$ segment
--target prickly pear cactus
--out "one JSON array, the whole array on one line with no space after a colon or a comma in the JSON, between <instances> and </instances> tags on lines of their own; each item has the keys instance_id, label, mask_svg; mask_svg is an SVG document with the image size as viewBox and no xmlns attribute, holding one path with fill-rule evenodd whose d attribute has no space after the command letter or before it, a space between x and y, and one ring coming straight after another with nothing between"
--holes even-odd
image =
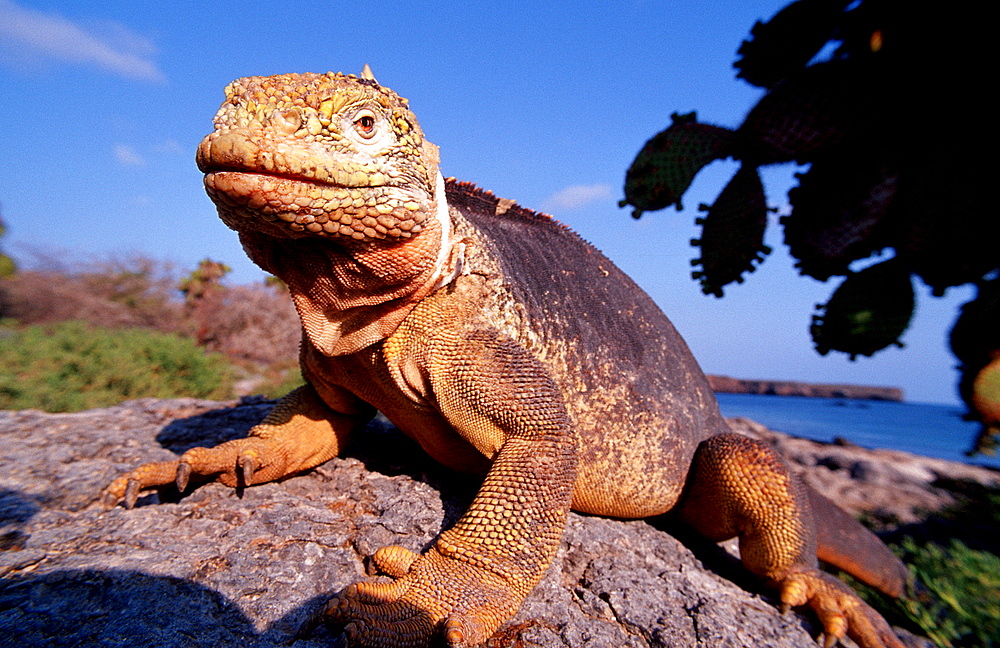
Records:
<instances>
[{"instance_id":1,"label":"prickly pear cactus","mask_svg":"<svg viewBox=\"0 0 1000 648\"><path fill-rule=\"evenodd\" d=\"M710 162L731 156L733 130L697 122L696 114L692 112L684 115L672 114L672 125L648 141L639 153L626 174L625 189L626 196L621 205L630 204L634 206L633 217L639 218L644 211L662 209L671 205L681 209L681 198L698 172Z\"/></svg>"},{"instance_id":2,"label":"prickly pear cactus","mask_svg":"<svg viewBox=\"0 0 1000 648\"><path fill-rule=\"evenodd\" d=\"M771 249L763 243L768 213L764 191L756 168L744 165L736 173L711 206L702 206L705 216L695 221L703 226L701 238L692 240L692 244L701 248L701 257L692 261L692 265L702 267L692 273L693 278L700 281L704 293L723 297L722 287L732 282L742 282L743 272L753 272L755 263L761 262Z\"/></svg>"},{"instance_id":3,"label":"prickly pear cactus","mask_svg":"<svg viewBox=\"0 0 1000 648\"><path fill-rule=\"evenodd\" d=\"M960 362L960 372L959 393L970 409L969 417L983 423L974 447L975 452L995 453L1000 440L1000 277L980 284L975 298L963 305L961 313L950 334L950 343L953 352Z\"/></svg>"},{"instance_id":4,"label":"prickly pear cactus","mask_svg":"<svg viewBox=\"0 0 1000 648\"><path fill-rule=\"evenodd\" d=\"M996 454L997 448L1000 443L1000 354L992 362L981 369L975 378L971 395L970 404L983 424L975 443L975 451L990 454Z\"/></svg>"},{"instance_id":5,"label":"prickly pear cactus","mask_svg":"<svg viewBox=\"0 0 1000 648\"><path fill-rule=\"evenodd\" d=\"M737 76L755 86L768 88L805 67L809 62L835 34L838 17L850 0L806 0L791 3L777 13L767 22L756 22L751 29L751 38L743 42L738 50L739 58L733 66L739 70Z\"/></svg>"},{"instance_id":6,"label":"prickly pear cactus","mask_svg":"<svg viewBox=\"0 0 1000 648\"><path fill-rule=\"evenodd\" d=\"M792 161L809 162L814 153L828 150L850 139L857 129L855 107L862 98L858 97L858 89L851 87L851 73L855 67L845 62L833 62L809 67L808 73L802 72L780 82L770 89L751 110L737 131L744 148L741 155L760 164L782 163Z\"/></svg>"},{"instance_id":7,"label":"prickly pear cactus","mask_svg":"<svg viewBox=\"0 0 1000 648\"><path fill-rule=\"evenodd\" d=\"M980 84L960 80L953 70L975 69L987 79L991 24L979 2L956 0L940 11L901 10L896 0L795 0L766 22L755 23L735 62L739 77L767 91L735 131L698 124L692 116L674 116L674 124L645 144L626 176L624 205L634 206L633 216L680 203L696 172L714 159L730 156L741 163L740 170L704 216L695 275L705 293L721 296L724 285L740 281L762 258L760 206L767 201L751 187L750 170L767 164L795 162L801 165L798 186L790 190L791 213L781 219L786 243L801 273L824 281L834 276L847 277L812 324L817 351L869 355L896 342L909 323L914 301L913 278L918 278L937 297L955 286L996 281L1000 274L1000 219L995 210L993 167L975 161L992 148ZM975 417L986 420L981 404L993 398L993 372L978 378L990 360L968 360L955 348L964 372L960 390ZM855 274L851 271L882 252L891 252L894 260ZM969 327L956 326L952 345ZM994 315L991 330L1000 330Z\"/></svg>"},{"instance_id":8,"label":"prickly pear cactus","mask_svg":"<svg viewBox=\"0 0 1000 648\"><path fill-rule=\"evenodd\" d=\"M854 261L866 258L888 246L889 212L898 179L893 169L873 156L867 158L850 155L836 154L815 160L808 173L798 175L799 184L788 192L792 212L779 220L784 228L784 240L801 274L823 281L835 275L846 275Z\"/></svg>"},{"instance_id":9,"label":"prickly pear cactus","mask_svg":"<svg viewBox=\"0 0 1000 648\"><path fill-rule=\"evenodd\" d=\"M891 345L903 346L899 339L908 326L914 310L914 297L910 275L896 260L889 260L849 275L833 294L825 306L820 307L821 313L814 316L811 332L816 349L822 356L833 350L849 354L852 359L859 355L869 356Z\"/></svg>"}]
</instances>

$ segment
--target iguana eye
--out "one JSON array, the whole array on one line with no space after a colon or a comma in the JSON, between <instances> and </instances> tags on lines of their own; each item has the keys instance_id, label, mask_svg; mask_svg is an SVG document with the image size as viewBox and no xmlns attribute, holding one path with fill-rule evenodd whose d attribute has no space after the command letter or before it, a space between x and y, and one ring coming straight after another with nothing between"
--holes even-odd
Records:
<instances>
[{"instance_id":1,"label":"iguana eye","mask_svg":"<svg viewBox=\"0 0 1000 648\"><path fill-rule=\"evenodd\" d=\"M353 122L356 132L364 138L369 139L373 137L376 133L376 116L370 111L366 110L358 114Z\"/></svg>"}]
</instances>

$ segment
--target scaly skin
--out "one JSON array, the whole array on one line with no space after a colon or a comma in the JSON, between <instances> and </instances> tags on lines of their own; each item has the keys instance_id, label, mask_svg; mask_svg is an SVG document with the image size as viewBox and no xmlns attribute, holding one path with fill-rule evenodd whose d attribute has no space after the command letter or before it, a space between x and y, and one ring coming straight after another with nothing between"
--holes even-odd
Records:
<instances>
[{"instance_id":1,"label":"scaly skin","mask_svg":"<svg viewBox=\"0 0 1000 648\"><path fill-rule=\"evenodd\" d=\"M450 468L484 475L483 485L466 513L422 556L394 546L376 552L374 564L393 581L353 584L326 605L326 618L343 626L352 644L395 648L424 646L440 634L452 646L478 645L513 615L552 561L570 509L630 519L671 513L714 541L739 535L744 565L777 591L784 605L812 607L824 626L828 646L847 633L865 648L901 648L885 621L843 584L818 570L817 553L893 594L901 593L905 569L870 533L799 483L772 449L729 431L703 375L677 332L649 298L601 254L553 220L466 184L441 179L436 147L426 141L405 100L370 79L330 73L245 78L235 81L196 157L208 192L254 262L286 281L305 331L300 363L308 385L288 395L248 438L188 451L176 461L147 464L114 481L105 491L106 502L133 505L142 490L174 482L180 486L215 479L236 488L283 477L314 467L341 451L349 435L379 409L437 460Z\"/></svg>"}]
</instances>

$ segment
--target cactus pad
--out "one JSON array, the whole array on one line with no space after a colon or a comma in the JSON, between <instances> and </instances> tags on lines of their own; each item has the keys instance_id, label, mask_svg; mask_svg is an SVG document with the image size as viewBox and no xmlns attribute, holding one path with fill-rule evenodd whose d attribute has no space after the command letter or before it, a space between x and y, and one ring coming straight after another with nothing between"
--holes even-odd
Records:
<instances>
[{"instance_id":1,"label":"cactus pad","mask_svg":"<svg viewBox=\"0 0 1000 648\"><path fill-rule=\"evenodd\" d=\"M846 275L852 262L869 256L890 244L886 239L886 215L895 194L898 176L879 163L863 164L857 157L838 155L816 160L808 172L796 175L800 183L789 191L792 213L781 219L786 244L802 274L824 281L833 275Z\"/></svg>"},{"instance_id":2,"label":"cactus pad","mask_svg":"<svg viewBox=\"0 0 1000 648\"><path fill-rule=\"evenodd\" d=\"M630 204L634 206L633 216L638 219L644 211L652 211L675 205L681 210L681 197L690 185L695 175L710 162L731 156L733 130L697 122L695 113L680 115L674 113L670 127L656 135L645 144L626 173L625 188L625 198L620 205Z\"/></svg>"},{"instance_id":3,"label":"cactus pad","mask_svg":"<svg viewBox=\"0 0 1000 648\"><path fill-rule=\"evenodd\" d=\"M963 305L961 312L950 334L951 349L960 362L959 369L960 373L959 392L962 398L970 409L969 418L981 421L983 425L973 448L978 452L995 452L1000 434L1000 277L980 284L975 298Z\"/></svg>"},{"instance_id":4,"label":"cactus pad","mask_svg":"<svg viewBox=\"0 0 1000 648\"><path fill-rule=\"evenodd\" d=\"M751 29L751 38L744 41L738 49L739 57L734 65L739 71L737 76L756 86L769 87L806 66L834 33L838 16L849 2L842 0L797 0L784 7L767 22L758 21Z\"/></svg>"},{"instance_id":5,"label":"cactus pad","mask_svg":"<svg viewBox=\"0 0 1000 648\"><path fill-rule=\"evenodd\" d=\"M858 355L869 356L893 344L903 346L898 339L908 326L914 310L914 293L909 273L896 259L886 261L849 275L835 291L826 305L820 307L822 314L815 314L810 329L816 349L822 356L833 350L848 353L853 361Z\"/></svg>"},{"instance_id":6,"label":"cactus pad","mask_svg":"<svg viewBox=\"0 0 1000 648\"><path fill-rule=\"evenodd\" d=\"M768 212L765 195L757 169L743 164L720 194L714 204L702 208L707 214L695 221L702 225L702 238L692 240L692 244L700 247L702 257L693 261L691 265L700 265L702 270L693 272L692 276L701 283L702 291L720 298L723 294L722 287L732 282L742 282L742 275L755 269L754 264L760 262L772 250L763 244Z\"/></svg>"},{"instance_id":7,"label":"cactus pad","mask_svg":"<svg viewBox=\"0 0 1000 648\"><path fill-rule=\"evenodd\" d=\"M805 162L819 152L827 150L853 136L858 115L854 109L860 104L854 98L864 94L851 75L853 65L837 62L813 65L803 73L778 83L753 107L737 131L742 145L741 157L759 164L767 164L794 161ZM863 106L863 96L858 98Z\"/></svg>"}]
</instances>

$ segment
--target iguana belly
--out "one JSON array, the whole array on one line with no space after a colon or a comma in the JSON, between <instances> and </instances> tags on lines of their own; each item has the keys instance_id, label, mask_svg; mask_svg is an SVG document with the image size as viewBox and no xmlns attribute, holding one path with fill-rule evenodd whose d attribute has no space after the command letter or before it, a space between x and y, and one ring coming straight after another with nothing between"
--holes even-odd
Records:
<instances>
[{"instance_id":1,"label":"iguana belly","mask_svg":"<svg viewBox=\"0 0 1000 648\"><path fill-rule=\"evenodd\" d=\"M367 350L352 355L331 357L324 356L314 349L306 349L302 360L303 372L322 398L330 403L338 389L345 389L381 412L401 431L419 444L432 459L455 471L474 474L485 474L493 460L454 431L438 410L429 404L418 402L397 386L381 359L380 346L376 345Z\"/></svg>"}]
</instances>

